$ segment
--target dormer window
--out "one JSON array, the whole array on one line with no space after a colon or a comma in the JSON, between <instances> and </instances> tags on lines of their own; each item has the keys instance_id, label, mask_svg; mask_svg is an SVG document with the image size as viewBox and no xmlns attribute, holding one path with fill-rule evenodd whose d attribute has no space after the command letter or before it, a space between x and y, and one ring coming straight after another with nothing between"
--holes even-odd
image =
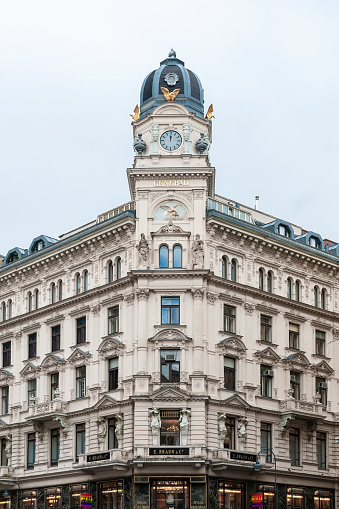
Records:
<instances>
[{"instance_id":1,"label":"dormer window","mask_svg":"<svg viewBox=\"0 0 339 509\"><path fill-rule=\"evenodd\" d=\"M45 242L42 240L38 240L40 241L37 241L34 245L32 249L32 252L37 252L41 250L45 247Z\"/></svg>"},{"instance_id":2,"label":"dormer window","mask_svg":"<svg viewBox=\"0 0 339 509\"><path fill-rule=\"evenodd\" d=\"M311 236L309 238L309 245L312 247L318 248L318 250L321 246L320 245L319 239L315 238L317 237Z\"/></svg>"},{"instance_id":3,"label":"dormer window","mask_svg":"<svg viewBox=\"0 0 339 509\"><path fill-rule=\"evenodd\" d=\"M282 224L279 224L278 229L278 233L286 237L290 237L290 231L288 227Z\"/></svg>"},{"instance_id":4,"label":"dormer window","mask_svg":"<svg viewBox=\"0 0 339 509\"><path fill-rule=\"evenodd\" d=\"M9 255L7 261L8 265L10 263L12 263L18 260L19 258L19 256L17 252L15 251Z\"/></svg>"}]
</instances>

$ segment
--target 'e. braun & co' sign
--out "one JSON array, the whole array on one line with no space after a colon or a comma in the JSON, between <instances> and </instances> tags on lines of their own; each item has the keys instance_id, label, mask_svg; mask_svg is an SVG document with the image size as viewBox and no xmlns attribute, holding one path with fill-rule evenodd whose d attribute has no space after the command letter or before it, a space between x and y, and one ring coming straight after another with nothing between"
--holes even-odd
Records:
<instances>
[{"instance_id":1,"label":"'e. braun & co' sign","mask_svg":"<svg viewBox=\"0 0 339 509\"><path fill-rule=\"evenodd\" d=\"M103 452L105 453L100 453L87 455L87 462L99 461L106 460L110 459L110 452Z\"/></svg>"},{"instance_id":2,"label":"'e. braun & co' sign","mask_svg":"<svg viewBox=\"0 0 339 509\"><path fill-rule=\"evenodd\" d=\"M230 454L230 459L239 460L243 461L256 462L257 458L258 457L254 454L243 453L239 452L235 452L231 451Z\"/></svg>"},{"instance_id":3,"label":"'e. braun & co' sign","mask_svg":"<svg viewBox=\"0 0 339 509\"><path fill-rule=\"evenodd\" d=\"M189 455L189 448L182 448L162 447L151 447L149 450L149 454L152 455L176 455L180 456L185 455Z\"/></svg>"}]
</instances>

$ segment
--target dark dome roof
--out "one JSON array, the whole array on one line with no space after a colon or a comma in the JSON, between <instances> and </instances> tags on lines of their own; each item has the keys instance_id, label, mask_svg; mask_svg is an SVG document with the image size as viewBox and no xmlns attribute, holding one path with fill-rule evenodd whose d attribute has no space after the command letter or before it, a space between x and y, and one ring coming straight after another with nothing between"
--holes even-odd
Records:
<instances>
[{"instance_id":1,"label":"dark dome roof","mask_svg":"<svg viewBox=\"0 0 339 509\"><path fill-rule=\"evenodd\" d=\"M184 62L176 58L175 52L171 50L169 57L160 63L160 67L147 75L141 87L140 102L140 108L141 118L152 111L158 106L166 101L163 93L161 87L167 88L170 92L179 88L181 92L175 97L175 102L182 104L190 111L194 113L199 117L204 118L204 92L200 81L197 75L185 67Z\"/></svg>"}]
</instances>

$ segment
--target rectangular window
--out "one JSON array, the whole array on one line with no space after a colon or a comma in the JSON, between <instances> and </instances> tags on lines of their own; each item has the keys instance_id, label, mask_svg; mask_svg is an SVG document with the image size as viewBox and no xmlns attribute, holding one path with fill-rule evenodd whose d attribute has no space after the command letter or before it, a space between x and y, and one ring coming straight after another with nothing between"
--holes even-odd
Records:
<instances>
[{"instance_id":1,"label":"rectangular window","mask_svg":"<svg viewBox=\"0 0 339 509\"><path fill-rule=\"evenodd\" d=\"M1 466L7 466L8 464L8 460L6 452L6 445L7 441L6 438L1 438Z\"/></svg>"},{"instance_id":2,"label":"rectangular window","mask_svg":"<svg viewBox=\"0 0 339 509\"><path fill-rule=\"evenodd\" d=\"M180 324L180 297L161 297L161 324Z\"/></svg>"},{"instance_id":3,"label":"rectangular window","mask_svg":"<svg viewBox=\"0 0 339 509\"><path fill-rule=\"evenodd\" d=\"M37 507L37 490L25 490L21 492L22 508L23 509L36 509ZM3 509L6 509L6 507L3 507Z\"/></svg>"},{"instance_id":4,"label":"rectangular window","mask_svg":"<svg viewBox=\"0 0 339 509\"><path fill-rule=\"evenodd\" d=\"M83 366L76 369L76 399L78 399L82 398L86 396L86 366Z\"/></svg>"},{"instance_id":5,"label":"rectangular window","mask_svg":"<svg viewBox=\"0 0 339 509\"><path fill-rule=\"evenodd\" d=\"M327 404L327 382L325 378L316 377L316 394L320 394L320 403L324 406L328 405Z\"/></svg>"},{"instance_id":6,"label":"rectangular window","mask_svg":"<svg viewBox=\"0 0 339 509\"><path fill-rule=\"evenodd\" d=\"M108 309L108 334L113 334L119 332L119 306L115 306L113 307Z\"/></svg>"},{"instance_id":7,"label":"rectangular window","mask_svg":"<svg viewBox=\"0 0 339 509\"><path fill-rule=\"evenodd\" d=\"M272 341L272 318L268 316L263 315L262 314L260 318L261 320L261 335L260 337L261 341L271 343Z\"/></svg>"},{"instance_id":8,"label":"rectangular window","mask_svg":"<svg viewBox=\"0 0 339 509\"><path fill-rule=\"evenodd\" d=\"M224 440L224 448L227 449L235 449L235 419L233 418L228 418L225 420L226 432Z\"/></svg>"},{"instance_id":9,"label":"rectangular window","mask_svg":"<svg viewBox=\"0 0 339 509\"><path fill-rule=\"evenodd\" d=\"M28 335L28 357L29 359L34 358L36 357L37 347L37 333L33 333Z\"/></svg>"},{"instance_id":10,"label":"rectangular window","mask_svg":"<svg viewBox=\"0 0 339 509\"><path fill-rule=\"evenodd\" d=\"M224 356L224 388L230 390L235 390L235 362L236 362L234 358Z\"/></svg>"},{"instance_id":11,"label":"rectangular window","mask_svg":"<svg viewBox=\"0 0 339 509\"><path fill-rule=\"evenodd\" d=\"M79 455L85 453L85 425L84 423L82 424L77 424L76 427L76 462L80 461L79 460Z\"/></svg>"},{"instance_id":12,"label":"rectangular window","mask_svg":"<svg viewBox=\"0 0 339 509\"><path fill-rule=\"evenodd\" d=\"M161 372L161 383L180 383L180 350L160 350Z\"/></svg>"},{"instance_id":13,"label":"rectangular window","mask_svg":"<svg viewBox=\"0 0 339 509\"><path fill-rule=\"evenodd\" d=\"M114 390L118 388L118 356L108 360L109 366L109 390Z\"/></svg>"},{"instance_id":14,"label":"rectangular window","mask_svg":"<svg viewBox=\"0 0 339 509\"><path fill-rule=\"evenodd\" d=\"M299 372L291 371L290 374L290 386L292 390L293 388L293 392L292 396L297 400L300 400L300 374Z\"/></svg>"},{"instance_id":15,"label":"rectangular window","mask_svg":"<svg viewBox=\"0 0 339 509\"><path fill-rule=\"evenodd\" d=\"M60 350L60 325L58 325L53 327L52 328L52 352Z\"/></svg>"},{"instance_id":16,"label":"rectangular window","mask_svg":"<svg viewBox=\"0 0 339 509\"><path fill-rule=\"evenodd\" d=\"M9 404L9 386L6 386L2 387L1 395L2 397L2 410L1 415L6 415L8 414Z\"/></svg>"},{"instance_id":17,"label":"rectangular window","mask_svg":"<svg viewBox=\"0 0 339 509\"><path fill-rule=\"evenodd\" d=\"M62 508L62 504L61 487L55 487L53 488L45 488L44 492L45 496L45 509L60 509Z\"/></svg>"},{"instance_id":18,"label":"rectangular window","mask_svg":"<svg viewBox=\"0 0 339 509\"><path fill-rule=\"evenodd\" d=\"M11 342L9 341L10 342L3 343L3 367L6 367L11 365Z\"/></svg>"},{"instance_id":19,"label":"rectangular window","mask_svg":"<svg viewBox=\"0 0 339 509\"><path fill-rule=\"evenodd\" d=\"M118 448L117 437L116 439L115 428L115 418L109 418L108 421L108 450Z\"/></svg>"},{"instance_id":20,"label":"rectangular window","mask_svg":"<svg viewBox=\"0 0 339 509\"><path fill-rule=\"evenodd\" d=\"M296 428L289 428L289 445L290 455L291 465L294 466L299 466L300 464L300 430Z\"/></svg>"},{"instance_id":21,"label":"rectangular window","mask_svg":"<svg viewBox=\"0 0 339 509\"><path fill-rule=\"evenodd\" d=\"M85 343L86 341L86 317L81 317L76 320L76 326L77 340L77 344Z\"/></svg>"},{"instance_id":22,"label":"rectangular window","mask_svg":"<svg viewBox=\"0 0 339 509\"><path fill-rule=\"evenodd\" d=\"M289 323L289 347L295 349L299 349L299 325L293 324L294 323Z\"/></svg>"},{"instance_id":23,"label":"rectangular window","mask_svg":"<svg viewBox=\"0 0 339 509\"><path fill-rule=\"evenodd\" d=\"M34 468L35 458L35 448L36 446L35 433L29 433L27 436L27 469L32 469Z\"/></svg>"},{"instance_id":24,"label":"rectangular window","mask_svg":"<svg viewBox=\"0 0 339 509\"><path fill-rule=\"evenodd\" d=\"M316 331L316 355L323 356L325 356L325 332L317 330Z\"/></svg>"},{"instance_id":25,"label":"rectangular window","mask_svg":"<svg viewBox=\"0 0 339 509\"><path fill-rule=\"evenodd\" d=\"M273 371L271 367L271 366L266 365L262 365L260 366L261 378L261 396L272 398L272 385Z\"/></svg>"},{"instance_id":26,"label":"rectangular window","mask_svg":"<svg viewBox=\"0 0 339 509\"><path fill-rule=\"evenodd\" d=\"M36 400L36 379L32 379L28 381L28 405L34 405Z\"/></svg>"},{"instance_id":27,"label":"rectangular window","mask_svg":"<svg viewBox=\"0 0 339 509\"><path fill-rule=\"evenodd\" d=\"M81 507L81 494L84 494L89 493L88 489L88 484L86 483L84 484L76 484L69 487L70 499L70 509L80 509Z\"/></svg>"},{"instance_id":28,"label":"rectangular window","mask_svg":"<svg viewBox=\"0 0 339 509\"><path fill-rule=\"evenodd\" d=\"M265 461L269 463L273 462L272 461L272 454L270 451L264 449L267 449L272 449L272 433L271 424L262 422L261 425L261 449L265 450L263 452L265 455Z\"/></svg>"},{"instance_id":29,"label":"rectangular window","mask_svg":"<svg viewBox=\"0 0 339 509\"><path fill-rule=\"evenodd\" d=\"M59 387L59 372L55 373L52 373L50 376L51 390L51 400L55 400L58 395Z\"/></svg>"},{"instance_id":30,"label":"rectangular window","mask_svg":"<svg viewBox=\"0 0 339 509\"><path fill-rule=\"evenodd\" d=\"M160 413L161 418L160 441L160 445L169 446L176 446L180 445L180 439L179 416L179 411L175 410L161 410Z\"/></svg>"},{"instance_id":31,"label":"rectangular window","mask_svg":"<svg viewBox=\"0 0 339 509\"><path fill-rule=\"evenodd\" d=\"M316 437L316 445L317 457L318 469L326 469L326 434L321 432L317 432Z\"/></svg>"},{"instance_id":32,"label":"rectangular window","mask_svg":"<svg viewBox=\"0 0 339 509\"><path fill-rule=\"evenodd\" d=\"M236 333L236 308L225 304L224 307L224 331L232 333Z\"/></svg>"},{"instance_id":33,"label":"rectangular window","mask_svg":"<svg viewBox=\"0 0 339 509\"><path fill-rule=\"evenodd\" d=\"M60 446L60 430L61 429L57 428L55 429L51 429L51 465L58 465Z\"/></svg>"}]
</instances>

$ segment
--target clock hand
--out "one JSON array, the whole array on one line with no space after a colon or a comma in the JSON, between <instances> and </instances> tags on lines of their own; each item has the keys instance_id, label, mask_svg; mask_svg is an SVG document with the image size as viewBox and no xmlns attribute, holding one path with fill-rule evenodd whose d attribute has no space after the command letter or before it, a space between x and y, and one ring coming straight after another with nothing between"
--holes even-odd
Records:
<instances>
[{"instance_id":1,"label":"clock hand","mask_svg":"<svg viewBox=\"0 0 339 509\"><path fill-rule=\"evenodd\" d=\"M172 139L172 135L170 135L170 143Z\"/></svg>"}]
</instances>

